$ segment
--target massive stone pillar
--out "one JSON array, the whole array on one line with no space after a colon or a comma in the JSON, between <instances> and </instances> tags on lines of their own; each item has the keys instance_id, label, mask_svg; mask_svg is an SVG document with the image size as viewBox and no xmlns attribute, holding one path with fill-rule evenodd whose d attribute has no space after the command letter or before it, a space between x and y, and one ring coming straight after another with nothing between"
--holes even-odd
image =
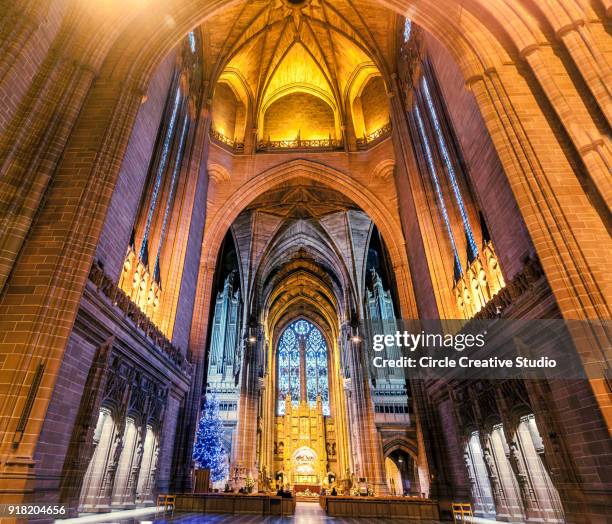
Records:
<instances>
[{"instance_id":1,"label":"massive stone pillar","mask_svg":"<svg viewBox=\"0 0 612 524\"><path fill-rule=\"evenodd\" d=\"M262 343L261 337L253 334L247 336L244 345L244 350L240 381L241 385L238 406L238 421L236 431L236 440L232 452L229 476L234 483L234 487L243 487L247 476L256 479L258 474L257 455L257 445L258 411L260 389L258 358L259 350L258 345ZM247 329L256 330L251 327Z\"/></svg>"},{"instance_id":2,"label":"massive stone pillar","mask_svg":"<svg viewBox=\"0 0 612 524\"><path fill-rule=\"evenodd\" d=\"M60 502L68 505L73 516L76 516L82 484L88 466L95 451L94 432L98 429L96 425L100 414L100 407L104 391L104 385L111 354L114 336L98 348L88 375L71 439L62 471Z\"/></svg>"},{"instance_id":3,"label":"massive stone pillar","mask_svg":"<svg viewBox=\"0 0 612 524\"><path fill-rule=\"evenodd\" d=\"M344 351L349 352L351 380L351 401L353 419L351 423L354 434L358 440L358 471L353 472L359 477L366 477L368 484L377 495L384 495L388 493L382 448L374 419L374 409L370 389L370 379L368 370L367 353L364 347L364 341L355 339L346 339Z\"/></svg>"}]
</instances>

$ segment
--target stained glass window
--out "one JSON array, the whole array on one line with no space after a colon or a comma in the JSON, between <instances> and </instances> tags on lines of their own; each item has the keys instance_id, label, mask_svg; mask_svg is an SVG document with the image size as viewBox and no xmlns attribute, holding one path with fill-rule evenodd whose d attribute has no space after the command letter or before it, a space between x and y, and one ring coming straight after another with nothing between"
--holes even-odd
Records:
<instances>
[{"instance_id":1,"label":"stained glass window","mask_svg":"<svg viewBox=\"0 0 612 524\"><path fill-rule=\"evenodd\" d=\"M299 392L299 349L296 336L294 330L290 329L286 329L279 342L278 351L278 408L279 414L284 414L284 402L287 394L291 393L291 398L298 398Z\"/></svg>"},{"instance_id":2,"label":"stained glass window","mask_svg":"<svg viewBox=\"0 0 612 524\"><path fill-rule=\"evenodd\" d=\"M450 182L460 213L471 253L471 261L479 254L470 224L469 219L460 190L452 163L447 148L446 143L432 98L430 92L427 80L423 75L422 82L423 91L431 119L433 123L436 136Z\"/></svg>"},{"instance_id":3,"label":"stained glass window","mask_svg":"<svg viewBox=\"0 0 612 524\"><path fill-rule=\"evenodd\" d=\"M179 104L181 100L181 89L177 87L169 124L164 138L162 150L153 189L149 208L146 221L144 233L140 252L139 256L141 260L144 258L147 247L151 224L156 206L159 192L164 174L168 161L169 151L173 136L179 110Z\"/></svg>"},{"instance_id":4,"label":"stained glass window","mask_svg":"<svg viewBox=\"0 0 612 524\"><path fill-rule=\"evenodd\" d=\"M158 273L162 247L165 237L166 228L171 211L176 185L177 179L181 169L186 138L189 125L189 120L185 114L182 129L179 141L178 151L176 157L170 185L170 192L167 201L163 219L155 265L155 271ZM159 283L159 274L154 277Z\"/></svg>"},{"instance_id":5,"label":"stained glass window","mask_svg":"<svg viewBox=\"0 0 612 524\"><path fill-rule=\"evenodd\" d=\"M405 21L404 30L404 41L407 42L409 41L411 35L412 23L410 19L406 19Z\"/></svg>"},{"instance_id":6,"label":"stained glass window","mask_svg":"<svg viewBox=\"0 0 612 524\"><path fill-rule=\"evenodd\" d=\"M418 104L415 104L414 111L422 143L437 197L440 210L451 245L453 253L455 270L455 280L462 274L462 270L455 241L447 211L441 187L440 186L429 142L421 114Z\"/></svg>"},{"instance_id":7,"label":"stained glass window","mask_svg":"<svg viewBox=\"0 0 612 524\"><path fill-rule=\"evenodd\" d=\"M196 42L195 35L193 31L191 31L188 35L189 43L192 54L196 52Z\"/></svg>"},{"instance_id":8,"label":"stained glass window","mask_svg":"<svg viewBox=\"0 0 612 524\"><path fill-rule=\"evenodd\" d=\"M301 372L305 373L307 401L312 408L316 405L317 396L321 396L323 415L330 415L329 400L328 361L328 352L326 342L319 329L311 323L301 318L289 325L280 337L277 353L278 379L278 390L277 411L278 415L285 415L285 399L289 392L293 402L300 402L300 382ZM305 351L305 370L301 369L300 350Z\"/></svg>"},{"instance_id":9,"label":"stained glass window","mask_svg":"<svg viewBox=\"0 0 612 524\"><path fill-rule=\"evenodd\" d=\"M309 394L309 400L312 406L315 403L317 394L321 396L324 415L330 415L329 411L328 360L327 347L321 333L318 329L314 328L310 333L307 343L306 350L307 348L306 359L307 367L310 366L314 371L316 383L313 380L312 387L318 393L314 395L314 399L311 400ZM309 384L308 388L309 392L311 387Z\"/></svg>"}]
</instances>

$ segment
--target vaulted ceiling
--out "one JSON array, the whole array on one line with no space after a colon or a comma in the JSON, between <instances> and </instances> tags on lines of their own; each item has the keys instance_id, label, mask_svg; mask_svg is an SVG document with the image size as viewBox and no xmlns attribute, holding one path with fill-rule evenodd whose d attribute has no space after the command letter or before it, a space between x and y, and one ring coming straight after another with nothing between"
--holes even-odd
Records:
<instances>
[{"instance_id":1,"label":"vaulted ceiling","mask_svg":"<svg viewBox=\"0 0 612 524\"><path fill-rule=\"evenodd\" d=\"M363 0L250 0L235 5L206 21L202 26L207 76L213 83L220 79L231 84L247 106L256 107L259 115L277 98L296 91L305 91L320 97L330 104L336 113L342 113L344 102L350 99L352 91L359 88L370 76L389 70L394 58L398 34L396 13Z\"/></svg>"},{"instance_id":2,"label":"vaulted ceiling","mask_svg":"<svg viewBox=\"0 0 612 524\"><path fill-rule=\"evenodd\" d=\"M278 217L300 219L319 219L330 214L351 209L358 209L355 204L338 192L324 186L317 185L311 182L292 186L280 186L268 192L255 200L248 206L247 210L254 210Z\"/></svg>"},{"instance_id":3,"label":"vaulted ceiling","mask_svg":"<svg viewBox=\"0 0 612 524\"><path fill-rule=\"evenodd\" d=\"M329 325L332 317L345 319L349 312L347 308L354 307L362 295L367 249L373 225L371 219L350 200L330 188L309 180L298 180L290 185L281 185L265 193L244 210L232 226L232 230L240 264L246 300L259 305L276 321L305 313L314 320L317 315L325 315Z\"/></svg>"}]
</instances>

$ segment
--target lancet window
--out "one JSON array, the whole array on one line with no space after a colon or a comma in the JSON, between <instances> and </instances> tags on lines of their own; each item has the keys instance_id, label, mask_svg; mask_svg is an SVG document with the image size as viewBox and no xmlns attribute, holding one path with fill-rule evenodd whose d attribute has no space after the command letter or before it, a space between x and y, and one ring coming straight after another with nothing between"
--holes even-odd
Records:
<instances>
[{"instance_id":1,"label":"lancet window","mask_svg":"<svg viewBox=\"0 0 612 524\"><path fill-rule=\"evenodd\" d=\"M421 161L426 185L431 187L438 214L434 219L441 222L449 251L443 255L452 256L452 268L449 261L449 281L452 273L452 290L457 306L458 317L471 318L478 314L505 284L494 247L483 215L470 189L469 178L459 157L459 147L454 143L453 134L435 78L432 66L426 60L423 65L420 79L415 86L411 112L417 139L417 156Z\"/></svg>"},{"instance_id":2,"label":"lancet window","mask_svg":"<svg viewBox=\"0 0 612 524\"><path fill-rule=\"evenodd\" d=\"M185 166L186 151L191 123L191 115L195 100L192 87L197 87L198 56L191 51L197 44L197 39L194 33L189 35L184 44L184 51L175 72L158 132L157 145L150 159L148 181L145 186L131 240L127 251L119 284L121 288L157 326L163 329L161 312L163 301L162 296L164 272L167 271L169 255L164 254L165 242L175 214L175 205L180 198L181 176Z\"/></svg>"},{"instance_id":3,"label":"lancet window","mask_svg":"<svg viewBox=\"0 0 612 524\"><path fill-rule=\"evenodd\" d=\"M404 25L404 29L403 33L404 37L404 42L408 42L410 38L412 31L412 23L410 19L406 19Z\"/></svg>"}]
</instances>

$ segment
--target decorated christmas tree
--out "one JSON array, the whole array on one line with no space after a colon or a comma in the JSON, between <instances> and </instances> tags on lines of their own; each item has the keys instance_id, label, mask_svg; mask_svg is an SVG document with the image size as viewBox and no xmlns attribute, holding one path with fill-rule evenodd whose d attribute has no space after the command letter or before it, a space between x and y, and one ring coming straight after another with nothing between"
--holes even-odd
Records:
<instances>
[{"instance_id":1,"label":"decorated christmas tree","mask_svg":"<svg viewBox=\"0 0 612 524\"><path fill-rule=\"evenodd\" d=\"M223 443L223 424L219 414L219 407L217 399L213 396L209 396L206 400L198 426L194 447L193 456L197 467L203 469L210 469L211 481L215 482L221 480L227 476L227 466L226 453Z\"/></svg>"}]
</instances>

